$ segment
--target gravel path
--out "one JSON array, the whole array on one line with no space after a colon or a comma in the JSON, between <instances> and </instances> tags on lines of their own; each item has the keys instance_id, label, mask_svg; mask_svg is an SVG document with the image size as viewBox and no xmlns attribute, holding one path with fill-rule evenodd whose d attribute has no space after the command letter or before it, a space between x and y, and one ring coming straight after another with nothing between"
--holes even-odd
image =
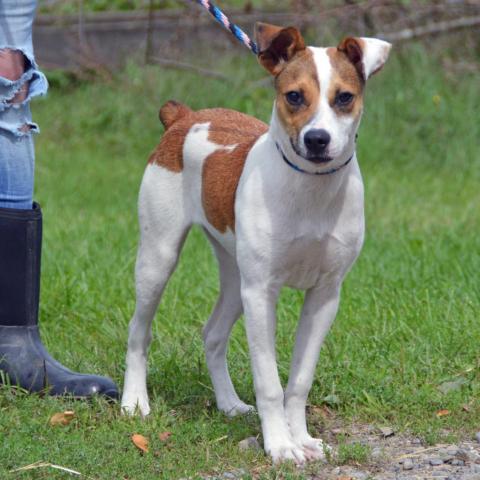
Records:
<instances>
[{"instance_id":1,"label":"gravel path","mask_svg":"<svg viewBox=\"0 0 480 480\"><path fill-rule=\"evenodd\" d=\"M438 444L431 446L425 445L422 440L410 435L396 433L392 428L358 423L347 425L330 408L311 406L308 411L308 422L313 433L320 437L333 448L333 457L326 463L309 464L305 467L300 467L298 477L307 480L466 480L480 480L480 431L469 439L465 439L454 444ZM229 471L221 474L202 476L203 480L230 480L257 479L270 470L270 466L266 464L256 468L251 472L241 469ZM262 447L255 437L250 437L239 442L238 448L243 451L251 449L261 451ZM448 437L449 432L444 431L444 438Z\"/></svg>"},{"instance_id":2,"label":"gravel path","mask_svg":"<svg viewBox=\"0 0 480 480\"><path fill-rule=\"evenodd\" d=\"M480 480L480 444L476 441L464 441L454 445L442 444L429 447L423 446L419 440L415 438L393 435L387 438L383 438L378 435L370 435L357 439L353 438L352 441L359 441L370 446L371 450L370 458L366 465L358 466L345 465L341 466L334 466L326 465L321 471L311 476L312 480L328 479L349 480L365 480L369 479L388 480L412 480L417 479L456 480Z\"/></svg>"},{"instance_id":3,"label":"gravel path","mask_svg":"<svg viewBox=\"0 0 480 480\"><path fill-rule=\"evenodd\" d=\"M390 428L380 429L368 425L352 427L348 429L336 428L328 429L329 442L336 451L339 438L346 439L343 444L362 444L369 453L363 464L349 464L339 466L335 464L335 457L332 462L317 466L309 466L302 472L305 478L311 480L427 480L480 480L480 432L474 439L459 442L455 444L439 444L432 446L426 446L417 438L404 435L397 435ZM248 473L241 469L222 473L218 476L205 475L204 480L240 480L246 478L256 478L262 471ZM261 448L253 437L240 442L239 447L243 450L250 448L257 449Z\"/></svg>"}]
</instances>

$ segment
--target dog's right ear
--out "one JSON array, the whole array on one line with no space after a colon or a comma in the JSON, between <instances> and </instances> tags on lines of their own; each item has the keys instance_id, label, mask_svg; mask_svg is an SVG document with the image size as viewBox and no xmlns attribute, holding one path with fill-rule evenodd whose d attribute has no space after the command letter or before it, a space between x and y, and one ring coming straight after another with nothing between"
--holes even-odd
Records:
<instances>
[{"instance_id":1,"label":"dog's right ear","mask_svg":"<svg viewBox=\"0 0 480 480\"><path fill-rule=\"evenodd\" d=\"M298 29L294 27L280 27L264 23L258 22L255 25L255 37L258 47L258 59L261 65L273 75L278 75L290 59L297 53L306 49L304 40Z\"/></svg>"}]
</instances>

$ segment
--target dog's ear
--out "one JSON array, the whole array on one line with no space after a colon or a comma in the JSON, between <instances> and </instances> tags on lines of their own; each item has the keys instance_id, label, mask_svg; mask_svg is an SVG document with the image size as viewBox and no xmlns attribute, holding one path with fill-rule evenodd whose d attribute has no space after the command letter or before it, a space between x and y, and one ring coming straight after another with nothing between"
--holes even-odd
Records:
<instances>
[{"instance_id":1,"label":"dog's ear","mask_svg":"<svg viewBox=\"0 0 480 480\"><path fill-rule=\"evenodd\" d=\"M357 37L347 37L337 46L338 50L344 53L355 67L365 81L372 75L378 72L383 66L388 58L390 50L392 46L390 43L375 38Z\"/></svg>"},{"instance_id":2,"label":"dog's ear","mask_svg":"<svg viewBox=\"0 0 480 480\"><path fill-rule=\"evenodd\" d=\"M258 47L258 58L261 65L273 75L278 75L285 65L296 53L306 49L302 34L294 27L288 27L284 28L264 23L258 22L255 25L255 37Z\"/></svg>"}]
</instances>

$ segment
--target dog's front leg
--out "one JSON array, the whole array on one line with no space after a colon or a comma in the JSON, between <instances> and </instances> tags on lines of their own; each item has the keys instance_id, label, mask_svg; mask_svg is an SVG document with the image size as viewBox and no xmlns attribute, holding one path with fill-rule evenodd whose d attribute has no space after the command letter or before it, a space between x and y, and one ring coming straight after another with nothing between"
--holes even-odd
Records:
<instances>
[{"instance_id":1,"label":"dog's front leg","mask_svg":"<svg viewBox=\"0 0 480 480\"><path fill-rule=\"evenodd\" d=\"M305 459L303 450L296 445L290 434L284 411L284 393L278 374L275 349L275 339L276 317L275 310L279 289L271 287L265 284L259 285L258 283L246 285L242 278L242 298L246 321L246 328L252 364L257 406L258 412L261 420L265 451L272 457L274 462L280 462L284 460L292 460L297 463L303 463Z\"/></svg>"},{"instance_id":2,"label":"dog's front leg","mask_svg":"<svg viewBox=\"0 0 480 480\"><path fill-rule=\"evenodd\" d=\"M306 418L306 402L312 384L321 346L337 313L339 298L340 282L333 278L323 278L320 286L307 291L297 333L289 380L285 394L285 411L292 437L296 444L302 448L307 459L320 459L325 457L324 448L322 441L311 437L307 431Z\"/></svg>"}]
</instances>

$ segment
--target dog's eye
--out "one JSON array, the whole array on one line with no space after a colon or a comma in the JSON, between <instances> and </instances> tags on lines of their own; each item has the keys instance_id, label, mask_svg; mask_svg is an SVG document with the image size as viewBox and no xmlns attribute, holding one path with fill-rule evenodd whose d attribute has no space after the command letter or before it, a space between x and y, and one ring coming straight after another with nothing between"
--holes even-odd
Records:
<instances>
[{"instance_id":1,"label":"dog's eye","mask_svg":"<svg viewBox=\"0 0 480 480\"><path fill-rule=\"evenodd\" d=\"M340 106L345 106L349 104L350 104L354 97L354 95L349 92L341 92L336 96L335 103Z\"/></svg>"},{"instance_id":2,"label":"dog's eye","mask_svg":"<svg viewBox=\"0 0 480 480\"><path fill-rule=\"evenodd\" d=\"M295 91L291 91L287 93L286 94L286 98L288 103L294 106L298 106L302 104L303 102L303 96L301 92Z\"/></svg>"}]
</instances>

